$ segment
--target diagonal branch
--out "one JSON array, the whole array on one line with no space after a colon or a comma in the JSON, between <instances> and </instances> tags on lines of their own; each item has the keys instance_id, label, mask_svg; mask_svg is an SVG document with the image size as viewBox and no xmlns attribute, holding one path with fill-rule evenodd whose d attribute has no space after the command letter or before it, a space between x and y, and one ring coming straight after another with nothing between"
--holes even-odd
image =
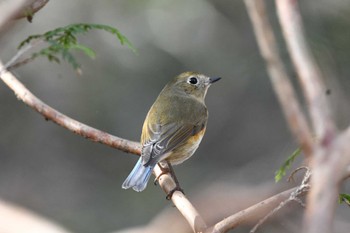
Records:
<instances>
[{"instance_id":1,"label":"diagonal branch","mask_svg":"<svg viewBox=\"0 0 350 233\"><path fill-rule=\"evenodd\" d=\"M299 77L301 87L303 88L305 98L307 99L310 117L318 142L315 142L315 147L311 164L313 175L311 179L311 189L307 199L307 203L306 214L304 220L304 232L313 233L332 232L332 228L334 217L334 213L336 206L336 201L338 197L339 187L350 161L350 155L349 136L348 132L337 134L336 127L331 117L330 111L324 91L325 90L320 71L314 60L308 47L306 42L297 0L276 0L277 8L279 19L291 58Z\"/></svg>"},{"instance_id":2,"label":"diagonal branch","mask_svg":"<svg viewBox=\"0 0 350 233\"><path fill-rule=\"evenodd\" d=\"M0 4L0 30L2 30L8 23L13 17L13 16L17 14L25 4L28 1L26 0L13 0L9 1L2 1Z\"/></svg>"},{"instance_id":3,"label":"diagonal branch","mask_svg":"<svg viewBox=\"0 0 350 233\"><path fill-rule=\"evenodd\" d=\"M27 0L26 3L23 8L13 16L14 19L27 18L29 22L32 22L33 15L45 6L49 1L50 0Z\"/></svg>"},{"instance_id":4,"label":"diagonal branch","mask_svg":"<svg viewBox=\"0 0 350 233\"><path fill-rule=\"evenodd\" d=\"M313 142L309 127L305 128L308 125L295 97L293 89L286 75L282 64L277 52L277 47L271 27L267 19L263 0L245 0L249 14L251 18L262 55L266 61L271 79L291 129L294 134L301 144L306 153L309 152L309 160L311 163L313 175L311 179L311 188L307 200L306 215L304 221L304 232L312 233L331 232L335 207L339 189L339 185L350 162L350 147L349 142L350 138L350 128L342 134L337 135L336 129L330 115L330 111L326 99L320 72L313 59L307 46L299 13L296 0L276 0L279 18L293 63L299 75L300 84L303 90L305 98L307 102L312 126L318 140L317 142Z\"/></svg>"},{"instance_id":5,"label":"diagonal branch","mask_svg":"<svg viewBox=\"0 0 350 233\"><path fill-rule=\"evenodd\" d=\"M245 0L246 7L253 25L260 52L267 65L269 75L275 91L290 128L292 132L300 144L307 157L312 153L313 143L311 132L296 96L292 85L285 70L282 60L279 55L278 48L274 34L266 13L265 5L263 0Z\"/></svg>"},{"instance_id":6,"label":"diagonal branch","mask_svg":"<svg viewBox=\"0 0 350 233\"><path fill-rule=\"evenodd\" d=\"M43 102L32 93L11 73L5 70L4 66L0 60L0 70L3 71L0 78L9 88L13 90L18 99L22 101L29 106L45 117L46 120L50 120L59 125L77 134L93 141L98 142L123 151L129 153L140 154L140 147L139 143L120 138L99 130L79 122L63 114L49 106Z\"/></svg>"},{"instance_id":7,"label":"diagonal branch","mask_svg":"<svg viewBox=\"0 0 350 233\"><path fill-rule=\"evenodd\" d=\"M221 221L217 223L206 231L206 233L222 233L227 232L231 229L233 229L242 224L246 221L252 218L262 218L273 209L277 207L282 203L290 198L291 194L297 190L297 188L293 188L288 190L287 190L273 196L254 205L248 208L230 216Z\"/></svg>"},{"instance_id":8,"label":"diagonal branch","mask_svg":"<svg viewBox=\"0 0 350 233\"><path fill-rule=\"evenodd\" d=\"M298 75L306 100L307 100L312 124L317 138L321 141L321 144L328 144L334 135L335 133L335 126L332 120L328 104L326 98L325 90L326 90L322 81L322 75L312 56L306 41L300 15L298 8L298 1L294 0L276 0L279 19L291 58Z\"/></svg>"},{"instance_id":9,"label":"diagonal branch","mask_svg":"<svg viewBox=\"0 0 350 233\"><path fill-rule=\"evenodd\" d=\"M204 231L207 227L207 226L205 222L199 213L191 203L185 196L182 192L178 191L175 191L172 196L171 199L175 205L190 225L193 231L196 232L204 232ZM170 174L163 174L163 169L162 169L157 165L153 171L156 177L159 177L158 181L159 185L163 188L164 192L167 194L171 191L177 186Z\"/></svg>"}]
</instances>

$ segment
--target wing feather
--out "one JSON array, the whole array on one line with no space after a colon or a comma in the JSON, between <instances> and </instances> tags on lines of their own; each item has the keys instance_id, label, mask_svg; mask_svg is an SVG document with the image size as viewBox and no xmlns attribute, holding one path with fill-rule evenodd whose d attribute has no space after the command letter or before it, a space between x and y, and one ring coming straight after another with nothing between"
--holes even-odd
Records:
<instances>
[{"instance_id":1,"label":"wing feather","mask_svg":"<svg viewBox=\"0 0 350 233\"><path fill-rule=\"evenodd\" d=\"M162 126L158 124L152 125L144 128L143 134L147 135L148 140L143 143L142 154L143 159L142 161L145 166L152 164L155 164L164 159L168 152L173 150L182 145L188 138L192 136L198 132L204 127L204 123L196 124L197 125L189 124L180 124L182 125L172 123Z\"/></svg>"}]
</instances>

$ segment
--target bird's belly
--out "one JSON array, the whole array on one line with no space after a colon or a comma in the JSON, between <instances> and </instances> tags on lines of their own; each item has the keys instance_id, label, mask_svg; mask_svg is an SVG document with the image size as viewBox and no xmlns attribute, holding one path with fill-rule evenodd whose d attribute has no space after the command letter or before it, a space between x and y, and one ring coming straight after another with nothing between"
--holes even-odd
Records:
<instances>
[{"instance_id":1,"label":"bird's belly","mask_svg":"<svg viewBox=\"0 0 350 233\"><path fill-rule=\"evenodd\" d=\"M179 164L183 162L192 156L198 147L203 137L205 130L206 129L202 129L199 133L195 135L190 137L185 143L171 152L171 154L165 159L173 165Z\"/></svg>"}]
</instances>

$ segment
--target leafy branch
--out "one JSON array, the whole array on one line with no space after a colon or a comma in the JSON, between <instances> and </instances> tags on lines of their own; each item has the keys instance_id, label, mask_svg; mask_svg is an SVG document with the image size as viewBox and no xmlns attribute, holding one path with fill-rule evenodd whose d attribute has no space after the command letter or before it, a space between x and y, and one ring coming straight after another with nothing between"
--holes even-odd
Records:
<instances>
[{"instance_id":1,"label":"leafy branch","mask_svg":"<svg viewBox=\"0 0 350 233\"><path fill-rule=\"evenodd\" d=\"M46 42L48 46L35 53L31 54L31 56L16 63L9 64L8 69L18 67L16 66L22 65L31 61L38 57L46 57L50 61L60 63L61 58L71 64L74 69L79 73L81 73L80 67L81 66L71 52L73 50L78 50L84 53L87 57L93 58L96 56L95 52L89 47L78 42L77 36L88 32L93 29L103 30L112 34L115 35L122 45L128 46L132 51L136 53L136 50L128 39L117 29L110 26L98 24L72 24L67 26L58 28L47 32L43 34L32 35L20 43L18 47L18 50L25 49L25 46L33 47L31 46L40 42Z\"/></svg>"}]
</instances>

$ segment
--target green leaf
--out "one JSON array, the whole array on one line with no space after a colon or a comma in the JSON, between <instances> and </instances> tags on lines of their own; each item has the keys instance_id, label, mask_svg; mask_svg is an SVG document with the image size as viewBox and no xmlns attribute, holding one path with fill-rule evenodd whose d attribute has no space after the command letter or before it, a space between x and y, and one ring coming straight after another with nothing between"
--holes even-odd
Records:
<instances>
[{"instance_id":1,"label":"green leaf","mask_svg":"<svg viewBox=\"0 0 350 233\"><path fill-rule=\"evenodd\" d=\"M291 166L296 157L300 155L301 153L301 148L299 147L290 155L280 168L275 173L275 182L278 182L285 176L286 172Z\"/></svg>"},{"instance_id":2,"label":"green leaf","mask_svg":"<svg viewBox=\"0 0 350 233\"><path fill-rule=\"evenodd\" d=\"M350 196L349 194L341 193L343 194L339 194L338 203L341 204L345 202L346 204L350 206Z\"/></svg>"},{"instance_id":3,"label":"green leaf","mask_svg":"<svg viewBox=\"0 0 350 233\"><path fill-rule=\"evenodd\" d=\"M72 53L71 54L72 49L79 50L87 56L91 58L95 58L96 56L95 52L90 48L84 45L79 43L77 36L80 34L84 34L88 32L93 29L103 30L116 36L119 41L122 45L127 45L132 51L136 53L136 50L127 38L117 29L107 25L95 24L73 24L65 27L61 27L47 32L43 34L33 35L30 36L19 44L18 49L21 49L24 45L32 43L34 41L40 40L47 43L47 47L43 48L39 52L33 53L30 58L34 59L40 56L45 57L50 61L58 62L59 64L60 60L59 56L64 60L71 64L75 70L77 70L80 74L80 65Z\"/></svg>"},{"instance_id":4,"label":"green leaf","mask_svg":"<svg viewBox=\"0 0 350 233\"><path fill-rule=\"evenodd\" d=\"M96 57L96 53L90 48L80 44L77 44L73 45L69 48L74 49L80 50L82 51L88 56L92 59Z\"/></svg>"}]
</instances>

